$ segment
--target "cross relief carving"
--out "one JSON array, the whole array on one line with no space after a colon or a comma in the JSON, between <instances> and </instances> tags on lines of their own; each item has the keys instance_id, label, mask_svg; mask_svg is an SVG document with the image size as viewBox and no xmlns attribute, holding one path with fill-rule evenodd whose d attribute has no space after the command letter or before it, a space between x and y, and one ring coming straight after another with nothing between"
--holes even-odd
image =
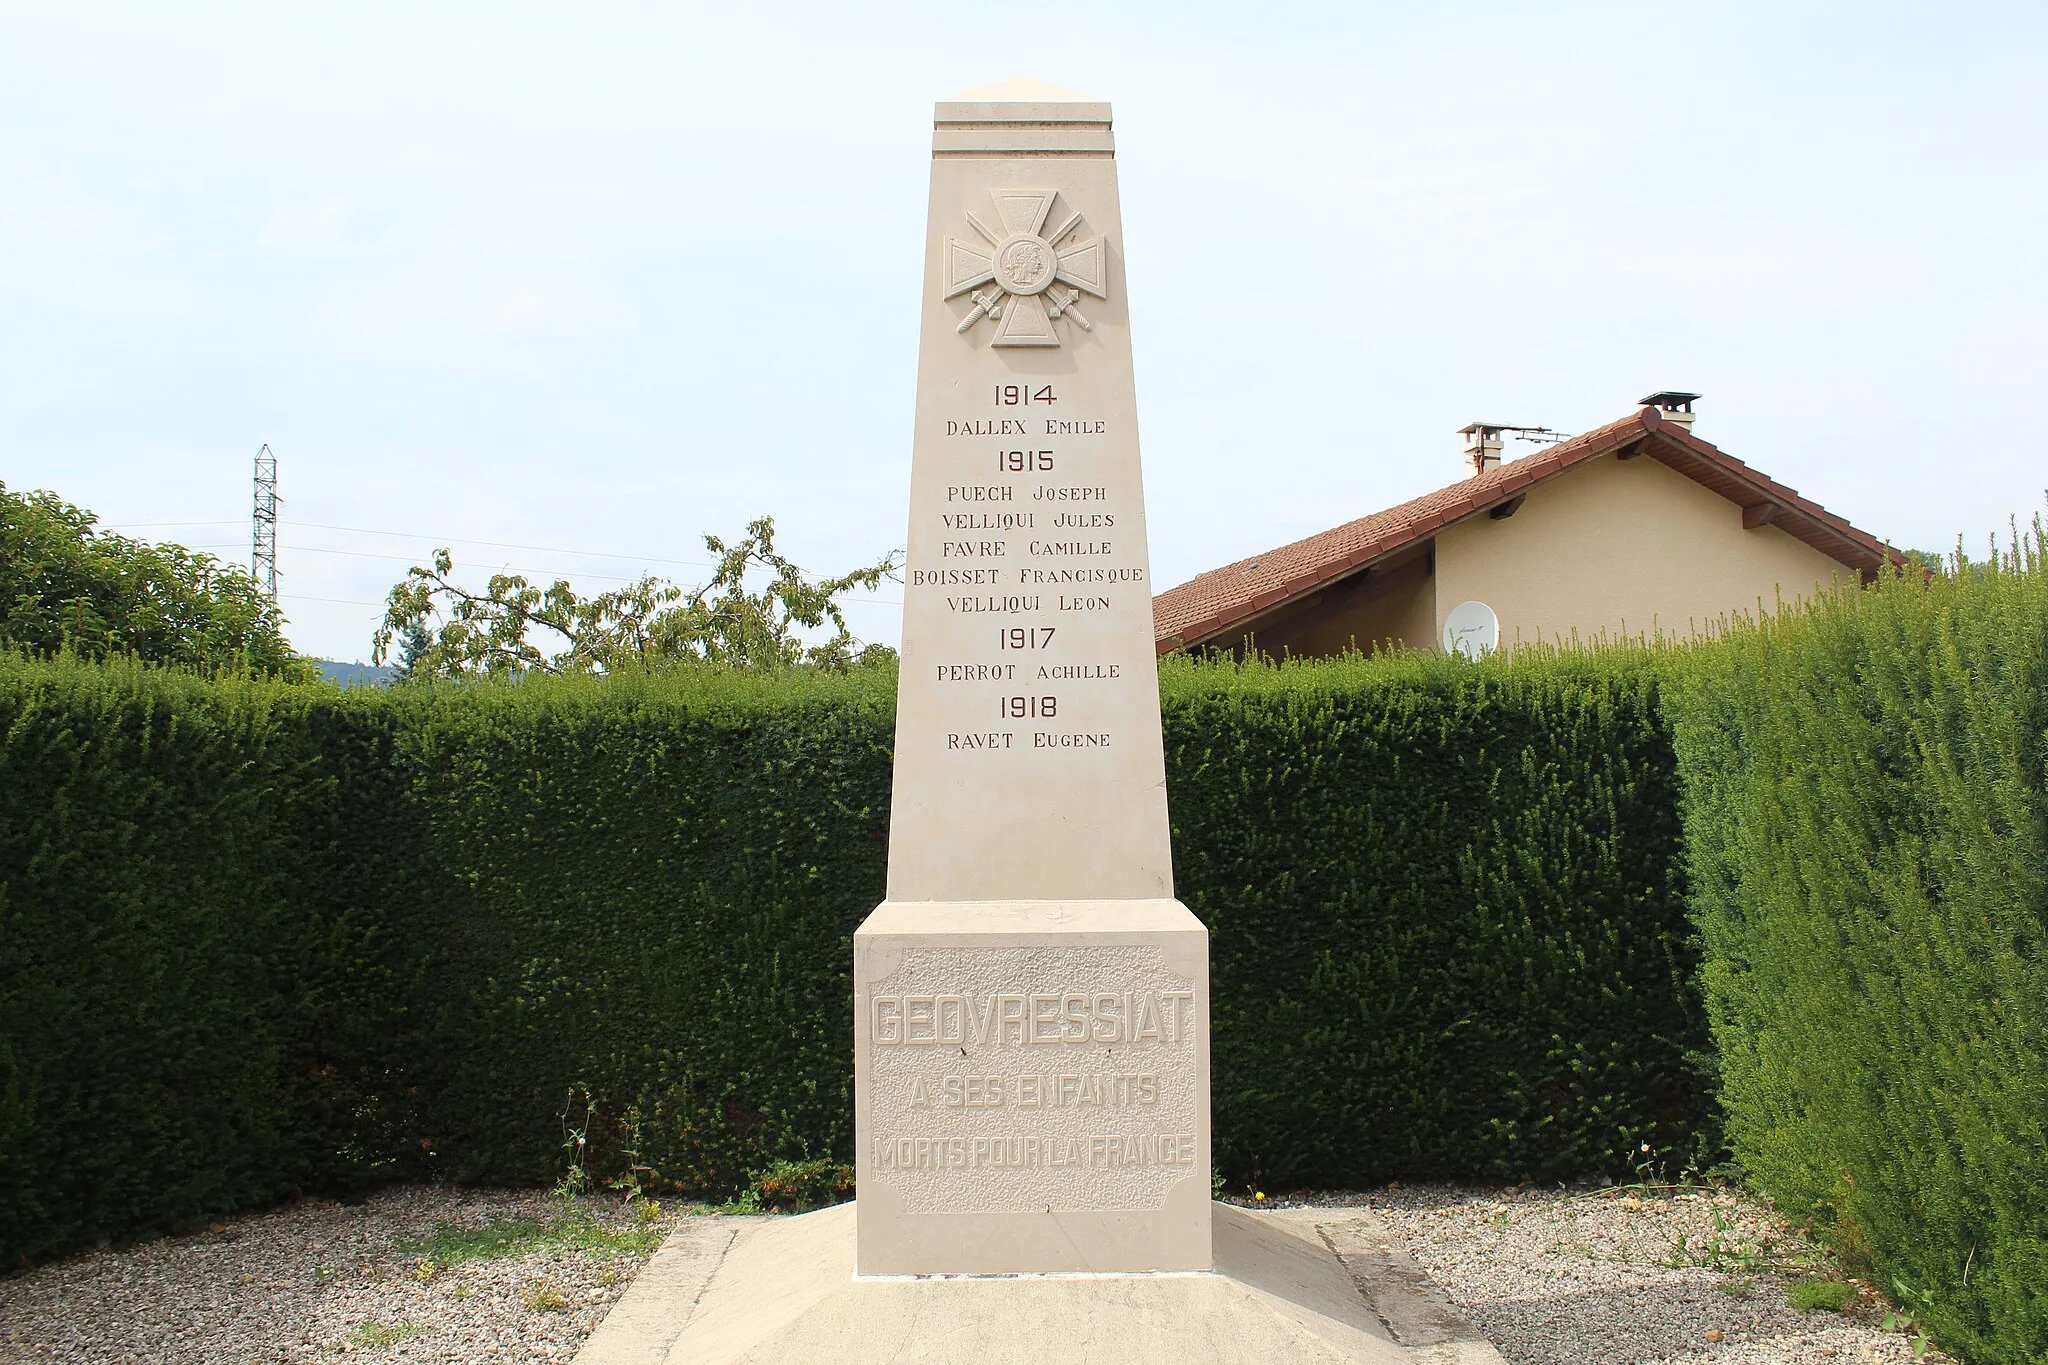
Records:
<instances>
[{"instance_id":1,"label":"cross relief carving","mask_svg":"<svg viewBox=\"0 0 2048 1365\"><path fill-rule=\"evenodd\" d=\"M1053 189L1004 189L991 190L997 231L969 211L964 216L981 241L945 238L941 265L946 299L968 294L972 305L956 330L966 334L985 318L996 322L992 346L1058 346L1063 343L1054 322L1062 317L1085 332L1093 326L1077 305L1083 293L1106 299L1106 247L1101 236L1074 239L1083 215L1072 211L1052 232L1044 230L1060 192Z\"/></svg>"}]
</instances>

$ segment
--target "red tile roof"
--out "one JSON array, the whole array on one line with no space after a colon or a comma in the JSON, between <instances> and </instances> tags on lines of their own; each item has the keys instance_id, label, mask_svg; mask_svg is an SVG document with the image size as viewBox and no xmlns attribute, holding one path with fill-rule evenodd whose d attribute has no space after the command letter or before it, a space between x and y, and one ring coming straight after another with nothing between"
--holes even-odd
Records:
<instances>
[{"instance_id":1,"label":"red tile roof","mask_svg":"<svg viewBox=\"0 0 2048 1365\"><path fill-rule=\"evenodd\" d=\"M1904 563L1902 554L1693 434L1682 424L1663 420L1655 408L1645 408L1625 418L1400 505L1262 554L1200 575L1155 597L1155 643L1161 653L1210 641L1277 607L1326 587L1428 537L1444 527L1507 503L1531 487L1599 455L1633 446L1743 507L1768 507L1770 523L1867 577L1885 562Z\"/></svg>"}]
</instances>

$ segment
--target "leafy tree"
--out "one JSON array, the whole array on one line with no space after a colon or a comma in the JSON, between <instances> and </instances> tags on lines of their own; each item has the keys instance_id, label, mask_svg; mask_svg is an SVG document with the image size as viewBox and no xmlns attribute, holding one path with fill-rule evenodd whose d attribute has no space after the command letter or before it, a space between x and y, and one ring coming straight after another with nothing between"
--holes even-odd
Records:
<instances>
[{"instance_id":1,"label":"leafy tree","mask_svg":"<svg viewBox=\"0 0 2048 1365\"><path fill-rule=\"evenodd\" d=\"M98 530L96 516L45 490L19 495L0 484L0 643L44 655L67 649L91 658L125 653L146 661L195 667L245 667L304 680L316 673L289 648L276 604L240 568L174 544L155 544Z\"/></svg>"},{"instance_id":2,"label":"leafy tree","mask_svg":"<svg viewBox=\"0 0 2048 1365\"><path fill-rule=\"evenodd\" d=\"M563 579L542 590L520 575L494 574L481 592L453 582L454 564L448 549L437 549L432 567L414 567L389 594L386 614L373 642L373 660L380 663L398 640L407 677L474 677L539 671L559 675L696 661L764 671L800 666L842 669L889 655L885 646L862 646L845 624L838 599L853 588L875 589L899 567L893 551L876 564L813 582L774 548L772 518L751 521L744 538L731 544L712 534L703 541L718 560L710 581L691 591L651 574L619 589L583 598ZM799 633L829 623L835 633L821 644L807 644ZM747 585L763 571L769 576L757 592Z\"/></svg>"},{"instance_id":3,"label":"leafy tree","mask_svg":"<svg viewBox=\"0 0 2048 1365\"><path fill-rule=\"evenodd\" d=\"M407 626L398 639L397 677L401 680L412 680L428 675L423 663L432 650L433 638L423 622L416 619Z\"/></svg>"}]
</instances>

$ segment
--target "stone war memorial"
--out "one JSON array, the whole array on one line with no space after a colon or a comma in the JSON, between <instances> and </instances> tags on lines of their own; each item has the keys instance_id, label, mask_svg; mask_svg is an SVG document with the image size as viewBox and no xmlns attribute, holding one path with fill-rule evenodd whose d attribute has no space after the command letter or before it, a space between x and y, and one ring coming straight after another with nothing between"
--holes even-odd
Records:
<instances>
[{"instance_id":1,"label":"stone war memorial","mask_svg":"<svg viewBox=\"0 0 2048 1365\"><path fill-rule=\"evenodd\" d=\"M853 937L857 1203L752 1225L708 1249L663 1251L583 1352L589 1365L630 1362L1397 1361L1411 1358L1353 1283L1341 1230L1211 1201L1208 933L1174 896L1122 229L1109 104L1029 80L1012 80L937 104L926 244L887 895Z\"/></svg>"},{"instance_id":2,"label":"stone war memorial","mask_svg":"<svg viewBox=\"0 0 2048 1365\"><path fill-rule=\"evenodd\" d=\"M1206 1270L1210 1268L1207 935L1173 890L1121 227L1107 105L1024 90L1016 101L968 97L939 106L934 151L914 443L887 898L856 934L854 949L859 1269L865 1274Z\"/></svg>"}]
</instances>

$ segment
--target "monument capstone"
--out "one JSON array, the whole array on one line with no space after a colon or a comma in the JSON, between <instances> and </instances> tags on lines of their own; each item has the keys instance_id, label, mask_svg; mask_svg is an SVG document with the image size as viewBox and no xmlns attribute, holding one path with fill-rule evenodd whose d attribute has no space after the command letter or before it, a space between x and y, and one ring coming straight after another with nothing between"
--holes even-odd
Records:
<instances>
[{"instance_id":1,"label":"monument capstone","mask_svg":"<svg viewBox=\"0 0 2048 1365\"><path fill-rule=\"evenodd\" d=\"M1144 508L1110 107L1030 82L1011 82L936 106L911 490L887 896L854 937L859 1272L867 1275L1206 1270L1211 1266L1207 932L1173 894Z\"/></svg>"}]
</instances>

